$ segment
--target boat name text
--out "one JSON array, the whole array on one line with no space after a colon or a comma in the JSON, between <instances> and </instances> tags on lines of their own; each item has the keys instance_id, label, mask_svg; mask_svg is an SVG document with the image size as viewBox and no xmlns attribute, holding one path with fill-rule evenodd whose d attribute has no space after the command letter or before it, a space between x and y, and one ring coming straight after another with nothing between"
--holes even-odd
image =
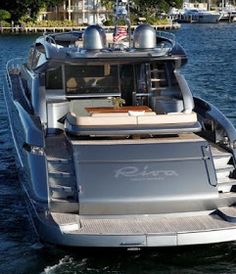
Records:
<instances>
[{"instance_id":1,"label":"boat name text","mask_svg":"<svg viewBox=\"0 0 236 274\"><path fill-rule=\"evenodd\" d=\"M159 170L151 169L146 165L141 169L137 167L133 166L127 166L119 169L115 171L115 178L125 177L135 181L140 180L144 180L142 179L149 180L162 180L166 177L171 176L178 176L178 173L174 170Z\"/></svg>"}]
</instances>

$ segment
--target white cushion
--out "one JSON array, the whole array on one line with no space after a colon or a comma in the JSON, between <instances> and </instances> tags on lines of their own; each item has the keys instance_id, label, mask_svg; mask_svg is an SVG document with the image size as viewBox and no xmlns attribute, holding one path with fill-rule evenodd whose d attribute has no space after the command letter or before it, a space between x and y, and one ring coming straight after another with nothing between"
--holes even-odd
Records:
<instances>
[{"instance_id":1,"label":"white cushion","mask_svg":"<svg viewBox=\"0 0 236 274\"><path fill-rule=\"evenodd\" d=\"M108 116L106 117L111 116L109 117L123 116L127 117L128 116L134 116L145 115L152 116L157 114L154 112L137 111L136 110L134 114L134 111L131 111L131 114L129 110L129 112L117 112L113 113L115 112L103 113L92 113L91 116L98 116L96 117L101 116L99 117Z\"/></svg>"},{"instance_id":2,"label":"white cushion","mask_svg":"<svg viewBox=\"0 0 236 274\"><path fill-rule=\"evenodd\" d=\"M193 123L197 122L197 117L196 113L193 112L189 114L185 113L175 113L165 114L153 116L139 116L137 117L138 123L138 125L143 125L148 124L146 125L154 124L161 125L159 124L164 124L189 123Z\"/></svg>"},{"instance_id":3,"label":"white cushion","mask_svg":"<svg viewBox=\"0 0 236 274\"><path fill-rule=\"evenodd\" d=\"M124 116L74 116L73 114L69 113L67 115L67 119L69 123L73 125L84 126L106 126L125 125L130 125L135 126L137 125L137 121L136 117Z\"/></svg>"},{"instance_id":4,"label":"white cushion","mask_svg":"<svg viewBox=\"0 0 236 274\"><path fill-rule=\"evenodd\" d=\"M113 112L105 113L98 113L94 112L96 113L91 113L91 116L94 117L128 117L128 113L111 113Z\"/></svg>"},{"instance_id":5,"label":"white cushion","mask_svg":"<svg viewBox=\"0 0 236 274\"><path fill-rule=\"evenodd\" d=\"M147 125L175 124L188 123L193 123L197 122L197 117L196 113L192 112L191 114L183 113L175 113L159 115L154 114L154 115L130 116L126 113L103 113L105 114L100 113L94 114L91 116L78 116L74 113L69 112L67 115L67 122L72 125L96 127L97 126L117 126L128 125L132 126Z\"/></svg>"}]
</instances>

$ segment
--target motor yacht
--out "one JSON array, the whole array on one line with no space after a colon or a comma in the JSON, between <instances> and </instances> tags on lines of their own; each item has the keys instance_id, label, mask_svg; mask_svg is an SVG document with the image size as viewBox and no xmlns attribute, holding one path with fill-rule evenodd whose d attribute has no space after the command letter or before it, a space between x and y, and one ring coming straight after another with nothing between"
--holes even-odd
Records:
<instances>
[{"instance_id":1,"label":"motor yacht","mask_svg":"<svg viewBox=\"0 0 236 274\"><path fill-rule=\"evenodd\" d=\"M180 70L188 60L184 50L171 34L157 32L148 24L141 24L135 29L129 42L108 42L106 33L99 25L88 26L82 35L79 31L44 35L38 38L30 49L27 60L16 59L8 61L4 86L4 94L19 175L27 200L27 205L36 231L42 241L59 245L81 247L113 247L132 248L191 245L236 241L236 176L235 172L236 142L236 131L232 124L216 107L204 100L193 96L185 79Z\"/></svg>"}]
</instances>

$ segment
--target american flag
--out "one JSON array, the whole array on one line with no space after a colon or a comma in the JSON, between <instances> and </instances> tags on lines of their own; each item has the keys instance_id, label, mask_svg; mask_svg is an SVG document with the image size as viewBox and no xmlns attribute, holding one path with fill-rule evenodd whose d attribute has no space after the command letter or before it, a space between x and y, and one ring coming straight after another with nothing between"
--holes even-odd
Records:
<instances>
[{"instance_id":1,"label":"american flag","mask_svg":"<svg viewBox=\"0 0 236 274\"><path fill-rule=\"evenodd\" d=\"M113 35L113 42L118 42L116 41L123 39L121 38L125 38L128 34L127 35L127 30L125 26L117 26L119 27L115 27Z\"/></svg>"}]
</instances>

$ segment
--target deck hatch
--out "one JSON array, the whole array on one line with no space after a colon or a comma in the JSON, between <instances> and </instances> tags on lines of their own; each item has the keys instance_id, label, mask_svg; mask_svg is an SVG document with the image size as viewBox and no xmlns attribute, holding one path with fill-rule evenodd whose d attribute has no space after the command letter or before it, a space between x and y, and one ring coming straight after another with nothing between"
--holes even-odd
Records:
<instances>
[{"instance_id":1,"label":"deck hatch","mask_svg":"<svg viewBox=\"0 0 236 274\"><path fill-rule=\"evenodd\" d=\"M217 190L213 186L216 180L212 171L208 169L208 156L204 155L202 148L208 146L205 141L197 142L183 142L179 143L175 142L163 143L141 144L104 144L100 145L96 144L73 144L74 161L76 169L77 183L80 190L80 214L150 214L177 211L184 211L189 210L189 205L193 210L211 207L211 201L217 198Z\"/></svg>"}]
</instances>

